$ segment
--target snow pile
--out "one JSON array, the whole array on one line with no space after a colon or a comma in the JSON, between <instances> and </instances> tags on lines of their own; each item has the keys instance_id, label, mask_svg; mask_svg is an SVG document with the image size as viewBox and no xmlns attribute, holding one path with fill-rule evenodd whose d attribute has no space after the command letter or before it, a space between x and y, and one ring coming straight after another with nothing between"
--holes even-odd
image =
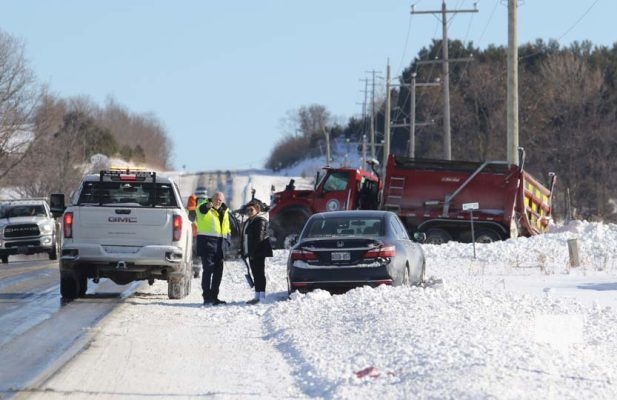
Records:
<instances>
[{"instance_id":1,"label":"snow pile","mask_svg":"<svg viewBox=\"0 0 617 400\"><path fill-rule=\"evenodd\" d=\"M481 398L517 399L538 398L580 398L611 399L617 397L617 312L616 225L580 222L556 227L547 235L476 245L476 259L471 244L424 245L429 281L426 287L400 287L358 288L340 296L319 291L287 297L286 270L287 251L278 249L267 263L267 302L252 306L244 303L253 296L244 279L245 267L241 261L227 261L220 295L228 305L202 307L198 279L190 296L180 301L167 300L165 283L145 286L93 331L93 344L49 381L32 398L59 398L71 392L82 398L162 398L273 399L318 398L328 399ZM579 241L582 265L570 268L567 243L571 238Z\"/></svg>"}]
</instances>

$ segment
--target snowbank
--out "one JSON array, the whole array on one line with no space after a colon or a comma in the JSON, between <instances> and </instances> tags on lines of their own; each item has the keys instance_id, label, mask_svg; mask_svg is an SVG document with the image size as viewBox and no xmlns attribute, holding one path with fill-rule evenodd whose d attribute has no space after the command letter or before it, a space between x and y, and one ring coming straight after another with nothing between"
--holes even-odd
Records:
<instances>
[{"instance_id":1,"label":"snowbank","mask_svg":"<svg viewBox=\"0 0 617 400\"><path fill-rule=\"evenodd\" d=\"M483 398L516 399L541 398L580 398L611 399L617 397L617 311L616 226L579 222L538 237L477 245L474 260L472 244L426 245L428 287L398 287L360 288L338 296L319 290L305 295L294 294L287 300L285 273L286 250L277 250L267 264L268 302L254 306L244 304L252 295L244 280L244 266L238 261L227 262L220 297L228 301L228 305L202 308L199 281L189 297L179 301L168 300L163 282L144 288L93 330L93 344L49 381L32 398L59 398L71 393L83 398L162 398L271 399L322 398L326 399ZM584 265L569 268L567 239L578 238Z\"/></svg>"}]
</instances>

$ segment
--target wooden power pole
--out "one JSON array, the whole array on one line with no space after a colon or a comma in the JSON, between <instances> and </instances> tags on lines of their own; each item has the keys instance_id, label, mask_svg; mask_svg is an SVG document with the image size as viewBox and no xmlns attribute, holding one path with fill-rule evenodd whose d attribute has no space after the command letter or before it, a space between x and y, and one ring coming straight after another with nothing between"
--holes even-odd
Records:
<instances>
[{"instance_id":1,"label":"wooden power pole","mask_svg":"<svg viewBox=\"0 0 617 400\"><path fill-rule=\"evenodd\" d=\"M507 64L507 161L511 164L519 165L518 149L519 145L518 81L518 51L517 28L517 0L508 0L508 41Z\"/></svg>"},{"instance_id":2,"label":"wooden power pole","mask_svg":"<svg viewBox=\"0 0 617 400\"><path fill-rule=\"evenodd\" d=\"M478 8L470 9L447 10L445 0L443 0L441 10L425 11L415 11L414 5L412 7L411 14L441 14L442 30L442 77L441 77L443 96L443 123L444 135L443 140L444 150L444 159L451 160L451 142L449 85L449 69L448 42L447 14L452 13L463 13L478 12Z\"/></svg>"}]
</instances>

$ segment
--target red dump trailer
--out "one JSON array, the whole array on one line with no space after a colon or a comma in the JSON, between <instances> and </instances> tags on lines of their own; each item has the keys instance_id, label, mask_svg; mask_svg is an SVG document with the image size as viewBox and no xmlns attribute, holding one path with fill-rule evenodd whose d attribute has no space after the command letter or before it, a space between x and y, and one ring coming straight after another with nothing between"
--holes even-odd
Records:
<instances>
[{"instance_id":1,"label":"red dump trailer","mask_svg":"<svg viewBox=\"0 0 617 400\"><path fill-rule=\"evenodd\" d=\"M555 174L549 174L548 188L524 170L524 156L519 166L502 161L475 162L440 160L423 160L391 155L386 166L382 208L396 212L405 223L409 231L425 232L427 243L442 243L451 240L470 242L472 238L471 218L473 218L473 231L476 242L487 242L520 236L529 236L547 231L551 215L551 201L555 178Z\"/></svg>"},{"instance_id":2,"label":"red dump trailer","mask_svg":"<svg viewBox=\"0 0 617 400\"><path fill-rule=\"evenodd\" d=\"M410 235L420 232L426 234L426 243L442 243L452 240L467 242L489 242L520 236L530 236L546 231L551 217L551 201L555 178L555 174L549 174L548 188L524 170L524 154L522 153L520 166L501 161L478 162L416 159L392 155L388 158L384 177L359 169L327 167L323 176L316 182L314 190L296 190L291 188L273 195L270 213L271 238L277 247L286 247L293 236L299 233L306 220L313 213L343 209L384 209L394 211L405 224Z\"/></svg>"}]
</instances>

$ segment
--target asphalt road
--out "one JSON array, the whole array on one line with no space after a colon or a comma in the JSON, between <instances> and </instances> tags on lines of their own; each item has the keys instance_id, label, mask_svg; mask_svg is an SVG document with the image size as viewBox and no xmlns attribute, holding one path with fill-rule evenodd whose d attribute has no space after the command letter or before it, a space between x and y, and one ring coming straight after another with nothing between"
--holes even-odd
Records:
<instances>
[{"instance_id":1,"label":"asphalt road","mask_svg":"<svg viewBox=\"0 0 617 400\"><path fill-rule=\"evenodd\" d=\"M0 264L0 399L5 400L13 397L18 391L24 392L50 376L87 345L91 328L135 291L141 282L119 286L108 280L102 279L100 283L95 285L90 281L86 297L67 302L61 299L59 288L59 274L57 261L51 261L42 256L11 257L8 264Z\"/></svg>"}]
</instances>

